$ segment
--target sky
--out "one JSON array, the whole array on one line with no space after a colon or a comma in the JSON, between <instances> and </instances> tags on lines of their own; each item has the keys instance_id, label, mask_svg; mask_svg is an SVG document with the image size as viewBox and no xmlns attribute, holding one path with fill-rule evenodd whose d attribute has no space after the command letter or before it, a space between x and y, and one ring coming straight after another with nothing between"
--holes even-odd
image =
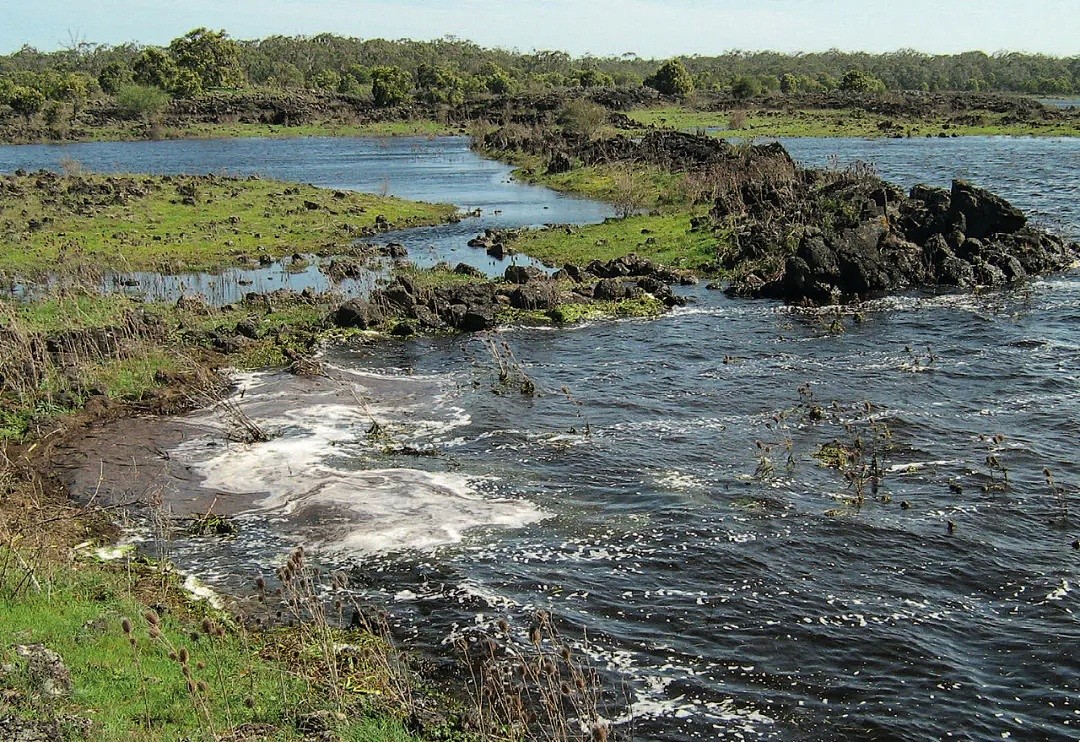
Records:
<instances>
[{"instance_id":1,"label":"sky","mask_svg":"<svg viewBox=\"0 0 1080 742\"><path fill-rule=\"evenodd\" d=\"M496 46L525 52L542 49L567 51L574 55L616 56L632 52L644 58L715 54L730 50L820 51L830 49L879 52L910 48L931 53L1021 51L1067 56L1080 55L1080 0L427 0L58 0L0 0L0 54L13 53L26 43L46 52L59 49L78 41L113 44L128 42L162 45L198 26L225 30L234 38L249 39L275 35L314 35L325 32L362 38L433 39L451 35L489 47Z\"/></svg>"}]
</instances>

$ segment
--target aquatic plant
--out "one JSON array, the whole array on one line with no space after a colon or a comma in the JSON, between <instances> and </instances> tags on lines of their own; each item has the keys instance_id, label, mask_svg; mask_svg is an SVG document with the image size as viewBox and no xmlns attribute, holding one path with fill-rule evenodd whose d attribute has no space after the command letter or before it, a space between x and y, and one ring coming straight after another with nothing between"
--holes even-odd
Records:
<instances>
[{"instance_id":1,"label":"aquatic plant","mask_svg":"<svg viewBox=\"0 0 1080 742\"><path fill-rule=\"evenodd\" d=\"M983 484L982 488L984 492L1008 490L1010 488L1009 471L1001 461L1002 445L1005 439L1004 435L998 433L986 439L989 449L984 460L988 482Z\"/></svg>"},{"instance_id":2,"label":"aquatic plant","mask_svg":"<svg viewBox=\"0 0 1080 742\"><path fill-rule=\"evenodd\" d=\"M1052 474L1049 468L1044 468L1043 472L1047 485L1056 504L1058 513L1058 522L1063 525L1067 524L1069 520L1069 504L1067 491L1065 487L1056 483Z\"/></svg>"},{"instance_id":3,"label":"aquatic plant","mask_svg":"<svg viewBox=\"0 0 1080 742\"><path fill-rule=\"evenodd\" d=\"M589 663L586 655L560 636L550 613L542 610L536 612L523 638L504 618L493 626L473 630L458 636L454 642L469 672L466 684L472 707L470 726L483 739L539 740L565 742L615 739L614 730L601 713L602 691L599 673Z\"/></svg>"},{"instance_id":4,"label":"aquatic plant","mask_svg":"<svg viewBox=\"0 0 1080 742\"><path fill-rule=\"evenodd\" d=\"M526 372L522 363L517 360L508 343L504 340L500 341L491 336L482 336L480 340L494 364L497 376L497 381L493 388L496 393L501 394L510 391L516 391L525 396L538 396L538 390L535 383Z\"/></svg>"}]
</instances>

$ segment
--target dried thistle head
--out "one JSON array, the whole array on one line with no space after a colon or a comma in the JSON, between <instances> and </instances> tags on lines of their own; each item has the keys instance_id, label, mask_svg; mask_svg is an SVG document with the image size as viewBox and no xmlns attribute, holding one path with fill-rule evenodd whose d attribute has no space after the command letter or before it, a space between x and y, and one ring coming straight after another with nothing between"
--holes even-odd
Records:
<instances>
[{"instance_id":1,"label":"dried thistle head","mask_svg":"<svg viewBox=\"0 0 1080 742\"><path fill-rule=\"evenodd\" d=\"M160 622L160 619L156 611L152 610L148 610L144 613L144 617L148 624L152 626L159 626Z\"/></svg>"},{"instance_id":2,"label":"dried thistle head","mask_svg":"<svg viewBox=\"0 0 1080 742\"><path fill-rule=\"evenodd\" d=\"M130 619L124 617L121 622L121 626L122 630L125 635L131 635L133 627Z\"/></svg>"},{"instance_id":3,"label":"dried thistle head","mask_svg":"<svg viewBox=\"0 0 1080 742\"><path fill-rule=\"evenodd\" d=\"M187 664L190 658L189 652L186 647L180 647L178 654L178 659L181 664Z\"/></svg>"}]
</instances>

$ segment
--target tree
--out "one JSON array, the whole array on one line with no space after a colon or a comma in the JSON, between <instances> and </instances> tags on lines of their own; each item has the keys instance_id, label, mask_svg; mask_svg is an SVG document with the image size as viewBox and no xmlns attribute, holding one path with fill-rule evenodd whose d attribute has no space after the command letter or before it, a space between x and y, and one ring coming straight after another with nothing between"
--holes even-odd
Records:
<instances>
[{"instance_id":1,"label":"tree","mask_svg":"<svg viewBox=\"0 0 1080 742\"><path fill-rule=\"evenodd\" d=\"M758 80L749 76L740 76L734 80L731 87L732 95L739 100L745 100L753 97L759 94L761 90L761 86Z\"/></svg>"},{"instance_id":2,"label":"tree","mask_svg":"<svg viewBox=\"0 0 1080 742\"><path fill-rule=\"evenodd\" d=\"M17 113L23 116L27 122L43 108L46 98L44 94L35 88L24 86L15 86L7 95L8 105Z\"/></svg>"},{"instance_id":3,"label":"tree","mask_svg":"<svg viewBox=\"0 0 1080 742\"><path fill-rule=\"evenodd\" d=\"M432 104L443 103L453 105L459 105L464 102L464 86L462 78L451 70L441 66L424 63L419 66L416 73L417 85L421 99Z\"/></svg>"},{"instance_id":4,"label":"tree","mask_svg":"<svg viewBox=\"0 0 1080 742\"><path fill-rule=\"evenodd\" d=\"M413 92L413 84L412 77L409 73L397 66L380 66L371 69L372 85L372 94L376 105L380 107L386 107L405 104L411 100Z\"/></svg>"},{"instance_id":5,"label":"tree","mask_svg":"<svg viewBox=\"0 0 1080 742\"><path fill-rule=\"evenodd\" d=\"M578 86L585 88L598 87L610 87L614 86L615 82L612 76L592 67L574 71L573 76L576 80Z\"/></svg>"},{"instance_id":6,"label":"tree","mask_svg":"<svg viewBox=\"0 0 1080 742\"><path fill-rule=\"evenodd\" d=\"M845 72L840 81L839 86L841 90L849 92L884 92L885 86L883 82L875 77L859 69L853 68Z\"/></svg>"},{"instance_id":7,"label":"tree","mask_svg":"<svg viewBox=\"0 0 1080 742\"><path fill-rule=\"evenodd\" d=\"M132 65L134 81L142 86L153 86L165 90L171 88L178 72L177 66L173 59L161 49L155 47L151 47L142 51L135 59Z\"/></svg>"},{"instance_id":8,"label":"tree","mask_svg":"<svg viewBox=\"0 0 1080 742\"><path fill-rule=\"evenodd\" d=\"M673 59L666 62L651 76L647 78L644 83L647 87L653 88L663 95L679 97L686 97L694 91L694 80L681 61L677 59Z\"/></svg>"},{"instance_id":9,"label":"tree","mask_svg":"<svg viewBox=\"0 0 1080 742\"><path fill-rule=\"evenodd\" d=\"M496 64L492 63L488 65L488 68L483 80L487 91L495 95L505 95L511 93L515 88L515 84L513 79L506 70Z\"/></svg>"},{"instance_id":10,"label":"tree","mask_svg":"<svg viewBox=\"0 0 1080 742\"><path fill-rule=\"evenodd\" d=\"M318 90L335 91L340 88L342 81L341 75L332 69L324 69L310 76L310 85Z\"/></svg>"},{"instance_id":11,"label":"tree","mask_svg":"<svg viewBox=\"0 0 1080 742\"><path fill-rule=\"evenodd\" d=\"M169 50L179 68L189 70L198 76L202 88L206 89L228 87L241 87L245 81L244 74L240 64L241 49L238 44L223 31L214 32L204 28L198 28L170 42Z\"/></svg>"},{"instance_id":12,"label":"tree","mask_svg":"<svg viewBox=\"0 0 1080 742\"><path fill-rule=\"evenodd\" d=\"M103 67L98 76L98 83L103 91L110 95L114 95L122 88L133 83L133 73L130 67L125 63L119 60L115 60L108 63Z\"/></svg>"},{"instance_id":13,"label":"tree","mask_svg":"<svg viewBox=\"0 0 1080 742\"><path fill-rule=\"evenodd\" d=\"M72 119L76 118L83 108L90 93L90 87L94 79L80 73L72 73L65 76L59 83L57 89L58 97L72 104Z\"/></svg>"},{"instance_id":14,"label":"tree","mask_svg":"<svg viewBox=\"0 0 1080 742\"><path fill-rule=\"evenodd\" d=\"M162 89L152 86L131 85L121 89L116 96L116 103L121 115L126 118L138 118L147 119L161 110L168 101L168 96Z\"/></svg>"},{"instance_id":15,"label":"tree","mask_svg":"<svg viewBox=\"0 0 1080 742\"><path fill-rule=\"evenodd\" d=\"M179 68L169 88L170 94L175 98L195 98L202 94L203 90L202 79L193 71L187 68Z\"/></svg>"},{"instance_id":16,"label":"tree","mask_svg":"<svg viewBox=\"0 0 1080 742\"><path fill-rule=\"evenodd\" d=\"M799 80L793 73L785 73L780 79L780 89L783 94L790 95L799 92L800 87Z\"/></svg>"}]
</instances>

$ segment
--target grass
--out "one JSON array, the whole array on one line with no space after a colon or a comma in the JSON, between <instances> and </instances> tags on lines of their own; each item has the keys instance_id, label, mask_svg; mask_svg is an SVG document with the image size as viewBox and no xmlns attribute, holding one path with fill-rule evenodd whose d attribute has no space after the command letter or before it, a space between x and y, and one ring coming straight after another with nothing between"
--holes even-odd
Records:
<instances>
[{"instance_id":1,"label":"grass","mask_svg":"<svg viewBox=\"0 0 1080 742\"><path fill-rule=\"evenodd\" d=\"M202 604L184 604L184 598L173 593L169 610L156 619L162 637L154 639L146 599L162 599L155 569L131 564L116 567L77 562L69 566L52 565L36 574L42 590L15 589L21 571L10 568L10 552L0 549L0 563L7 565L0 583L0 609L6 619L0 625L0 655L19 669L0 680L9 690L0 701L0 714L56 724L59 729L87 739L202 740L244 725L265 725L263 738L300 739L296 718L321 709L333 713L345 708L328 697L316 678L306 675L302 664L288 664L272 659L286 646L302 657L307 651L292 634L276 631L250 633L232 624L231 619ZM72 696L53 700L42 694L24 662L20 664L13 646L39 643L58 653L72 674ZM342 739L371 740L411 740L397 720L372 708L368 715L354 697L348 720L335 724ZM353 677L356 687L380 688L383 680L375 675ZM197 689L189 690L184 665ZM222 628L208 633L207 626Z\"/></svg>"},{"instance_id":2,"label":"grass","mask_svg":"<svg viewBox=\"0 0 1080 742\"><path fill-rule=\"evenodd\" d=\"M348 193L270 180L207 176L55 176L32 174L4 176L0 184L0 273L23 275L84 268L121 270L200 271L248 263L263 256L277 258L298 252L324 254L348 252L354 239L381 229L437 224L451 217L457 208L444 204L428 204L369 194Z\"/></svg>"},{"instance_id":3,"label":"grass","mask_svg":"<svg viewBox=\"0 0 1080 742\"><path fill-rule=\"evenodd\" d=\"M858 110L815 109L790 111L749 108L738 115L743 121L739 126L731 128L732 111L703 111L682 107L663 107L632 111L627 115L642 124L688 131L719 128L718 135L735 138L778 137L850 137L879 138L897 134L924 137L944 133L962 136L985 135L1030 136L1080 136L1080 122L1074 121L1012 121L1006 119L1006 115L980 111L961 114L951 117L940 115L927 119L890 118Z\"/></svg>"},{"instance_id":4,"label":"grass","mask_svg":"<svg viewBox=\"0 0 1080 742\"><path fill-rule=\"evenodd\" d=\"M153 139L299 138L306 137L355 137L436 136L461 135L465 133L462 128L427 119L407 119L400 120L353 123L326 121L287 126L258 123L220 123L194 122L182 125L146 124L142 122L112 123L99 126L66 126L44 128L19 135L19 141L47 142L58 141L131 141Z\"/></svg>"},{"instance_id":5,"label":"grass","mask_svg":"<svg viewBox=\"0 0 1080 742\"><path fill-rule=\"evenodd\" d=\"M205 139L248 138L348 137L443 136L463 134L460 128L445 125L429 119L408 119L354 124L328 122L290 126L251 123L247 124L238 123L232 124L194 123L183 127L163 129L162 138L201 138Z\"/></svg>"},{"instance_id":6,"label":"grass","mask_svg":"<svg viewBox=\"0 0 1080 742\"><path fill-rule=\"evenodd\" d=\"M542 158L511 152L497 152L498 157L516 166L515 177L556 190L612 203L625 217L608 219L601 223L574 227L559 226L522 232L512 242L513 249L551 265L575 264L584 265L594 260L606 261L633 253L671 267L710 272L717 253L717 237L708 231L692 231L691 218L705 214L706 206L694 203L686 174L669 172L657 167L640 166L628 171L627 167L610 165L578 166L565 173L547 174Z\"/></svg>"},{"instance_id":7,"label":"grass","mask_svg":"<svg viewBox=\"0 0 1080 742\"><path fill-rule=\"evenodd\" d=\"M692 212L675 212L631 216L624 219L609 219L602 223L577 227L555 227L523 233L513 242L514 249L552 265L574 264L584 265L594 259L606 261L633 253L671 267L706 271L716 257L717 239L710 231L694 231L691 227Z\"/></svg>"},{"instance_id":8,"label":"grass","mask_svg":"<svg viewBox=\"0 0 1080 742\"><path fill-rule=\"evenodd\" d=\"M224 363L242 369L289 365L291 357L306 356L326 333L325 320L332 302L329 296L312 302L279 299L268 305L260 301L206 311L169 304L148 304L117 294L66 293L30 303L0 299L0 330L9 333L0 363L0 402L0 441L22 441L82 407L93 389L104 393L110 400L137 403L152 398L156 390L164 391L180 377L204 384L209 381L200 367ZM211 349L210 336L215 331L230 337L240 321L253 322L258 334L225 359ZM44 338L67 338L65 353L34 356L34 345ZM102 352L95 343L103 330L116 341L114 352ZM32 363L35 372L24 376L21 370Z\"/></svg>"}]
</instances>

